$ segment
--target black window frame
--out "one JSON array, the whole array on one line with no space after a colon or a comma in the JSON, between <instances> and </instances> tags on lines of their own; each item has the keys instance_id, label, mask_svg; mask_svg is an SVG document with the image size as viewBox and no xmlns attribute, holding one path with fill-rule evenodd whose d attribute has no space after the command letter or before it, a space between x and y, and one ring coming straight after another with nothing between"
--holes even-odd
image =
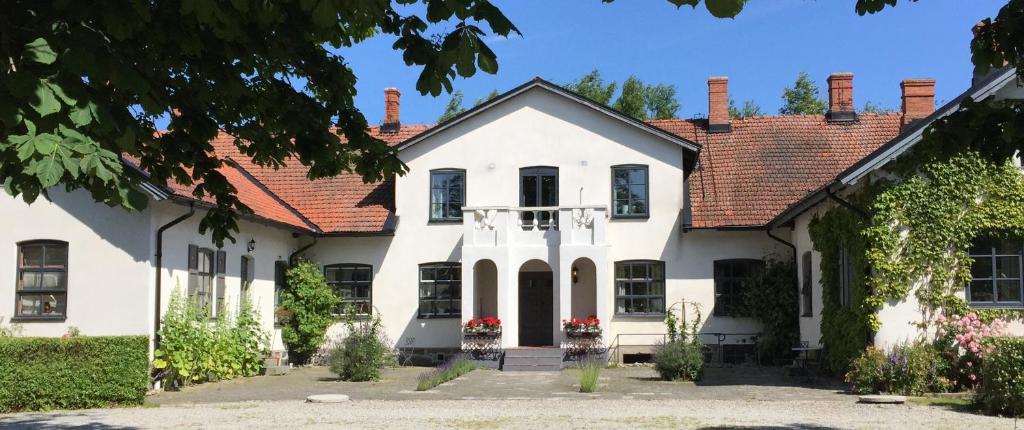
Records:
<instances>
[{"instance_id":1,"label":"black window frame","mask_svg":"<svg viewBox=\"0 0 1024 430\"><path fill-rule=\"evenodd\" d=\"M764 264L763 260L750 258L733 258L713 261L714 300L713 315L720 317L746 317L742 311L743 294L748 282L751 277L756 275L756 270L763 270ZM737 275L737 265L744 265L745 274ZM726 274L726 267L730 273Z\"/></svg>"},{"instance_id":2,"label":"black window frame","mask_svg":"<svg viewBox=\"0 0 1024 430\"><path fill-rule=\"evenodd\" d=\"M11 321L66 321L68 312L68 284L70 257L70 247L68 242L59 240L41 239L16 242L15 289L14 311ZM23 289L21 280L24 273L57 273L62 274L60 284L57 288L40 288L29 290ZM41 266L30 266L24 265L23 251L27 247L42 247ZM23 314L20 304L23 296L39 296L40 304L38 314ZM63 296L63 314L43 314L44 296L50 296L59 304L58 296ZM48 248L63 248L64 262L63 266L54 266L48 265L46 256Z\"/></svg>"},{"instance_id":3,"label":"black window frame","mask_svg":"<svg viewBox=\"0 0 1024 430\"><path fill-rule=\"evenodd\" d=\"M417 292L418 296L417 305L417 319L440 319L461 318L462 298L462 264L458 262L432 262L418 265L417 272ZM449 312L445 313L423 313L425 301L435 303L447 301ZM446 281L449 293L447 298L438 298L437 288ZM441 269L447 270L449 274L448 279L437 279ZM424 279L424 270L433 270L433 279ZM432 291L432 296L424 297L424 287Z\"/></svg>"},{"instance_id":4,"label":"black window frame","mask_svg":"<svg viewBox=\"0 0 1024 430\"><path fill-rule=\"evenodd\" d=\"M328 285L339 299L337 307L334 313L337 317L343 315L344 307L348 304L356 304L354 315L358 317L369 317L373 312L373 290L374 270L372 265L360 263L338 263L323 266L323 273ZM328 275L328 270L352 270L353 274L357 271L364 271L368 274L367 279L356 280L354 279L348 281L333 279ZM355 297L353 292L352 298L346 298L339 290L346 287L351 288L366 288L366 293L365 297ZM360 307L361 302L364 306Z\"/></svg>"},{"instance_id":5,"label":"black window frame","mask_svg":"<svg viewBox=\"0 0 1024 430\"><path fill-rule=\"evenodd\" d=\"M801 283L801 292L802 317L813 317L813 287L812 283L813 269L813 259L811 251L806 251L802 254L801 261L801 272L802 276Z\"/></svg>"},{"instance_id":6,"label":"black window frame","mask_svg":"<svg viewBox=\"0 0 1024 430\"><path fill-rule=\"evenodd\" d=\"M613 219L646 219L650 217L651 210L650 205L650 181L649 166L640 164L624 164L620 165L611 166L611 215ZM627 194L626 202L628 207L632 207L633 195L630 189L633 185L643 185L644 189L644 194L643 198L645 210L644 213L639 213L619 214L617 202L624 199L617 198L617 189L621 187L616 181L616 173L619 171L627 171L625 187ZM629 180L630 176L629 171L642 170L644 178L644 184L634 184Z\"/></svg>"},{"instance_id":7,"label":"black window frame","mask_svg":"<svg viewBox=\"0 0 1024 430\"><path fill-rule=\"evenodd\" d=\"M964 297L969 306L975 308L1020 309L1024 308L1024 241L1016 238L1004 239L989 237L981 237L975 239L967 255L972 259L971 270L971 280L965 286ZM998 283L1001 281L1017 281L1019 300L1000 301ZM991 283L992 301L978 301L972 300L972 289L976 288L974 284L982 281ZM1017 277L999 276L999 265L997 261L1001 258L1017 258ZM988 260L990 276L982 278L975 277L976 267L983 257ZM1016 253L999 253L996 246L1001 242L1016 243ZM979 246L980 241L989 242L988 253L984 254L975 252Z\"/></svg>"},{"instance_id":8,"label":"black window frame","mask_svg":"<svg viewBox=\"0 0 1024 430\"><path fill-rule=\"evenodd\" d=\"M667 300L666 265L664 261L656 260L624 260L615 262L613 268L613 274L615 293L615 315L621 317L664 317L667 306ZM647 303L646 309L654 309L651 303L660 300L661 306L660 311L648 311L640 312L627 310L633 307L623 305L620 311L619 300L632 302L640 299ZM646 284L646 294L633 294L632 288L638 284ZM644 267L646 276L638 278L634 276L634 267ZM650 294L652 287L656 282L661 282L661 294ZM620 269L625 266L630 266L628 277L620 277ZM654 276L654 267L660 267L660 279ZM627 294L620 294L624 286L628 288Z\"/></svg>"},{"instance_id":9,"label":"black window frame","mask_svg":"<svg viewBox=\"0 0 1024 430\"><path fill-rule=\"evenodd\" d=\"M457 223L463 221L462 209L466 204L466 197L467 177L465 169L447 168L430 170L429 174L428 193L428 219L430 223ZM444 190L443 202L435 202L434 197L434 177L440 175L461 175L462 179L461 193L459 197L461 200L457 203L452 203L451 196L452 188L449 184ZM459 208L454 215L446 212L453 209L449 206L453 204L459 204ZM440 205L442 210L440 217L435 217L434 212L435 205Z\"/></svg>"},{"instance_id":10,"label":"black window frame","mask_svg":"<svg viewBox=\"0 0 1024 430\"><path fill-rule=\"evenodd\" d=\"M838 251L837 260L837 298L839 306L845 308L851 306L853 301L853 261L845 243L841 243Z\"/></svg>"}]
</instances>

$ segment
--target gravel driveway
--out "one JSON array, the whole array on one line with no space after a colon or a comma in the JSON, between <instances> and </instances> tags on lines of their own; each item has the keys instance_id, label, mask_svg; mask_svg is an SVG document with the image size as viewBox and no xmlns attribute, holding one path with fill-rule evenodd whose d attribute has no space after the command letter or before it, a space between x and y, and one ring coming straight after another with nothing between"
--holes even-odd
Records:
<instances>
[{"instance_id":1,"label":"gravel driveway","mask_svg":"<svg viewBox=\"0 0 1024 430\"><path fill-rule=\"evenodd\" d=\"M163 406L156 408L137 408L79 411L44 414L29 414L0 418L0 427L93 428L280 428L467 429L678 428L763 428L810 429L826 428L961 429L1014 429L1015 421L923 406L870 406L850 402L719 400L679 400L532 399L528 400L414 400L399 401L377 400L353 401L343 404L312 404L295 401L255 402Z\"/></svg>"}]
</instances>

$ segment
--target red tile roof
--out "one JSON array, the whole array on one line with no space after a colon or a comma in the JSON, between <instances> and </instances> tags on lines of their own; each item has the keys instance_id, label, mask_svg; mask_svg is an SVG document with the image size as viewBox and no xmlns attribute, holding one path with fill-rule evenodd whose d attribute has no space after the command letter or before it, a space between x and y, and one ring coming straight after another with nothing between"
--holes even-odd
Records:
<instances>
[{"instance_id":1,"label":"red tile roof","mask_svg":"<svg viewBox=\"0 0 1024 430\"><path fill-rule=\"evenodd\" d=\"M900 128L899 114L872 114L864 113L854 122L830 122L821 115L765 116L732 121L732 132L708 134L705 120L652 120L649 124L701 145L698 167L690 176L692 228L762 227L783 210L834 179L836 175L896 136ZM357 174L344 173L336 177L308 180L306 167L295 161L277 169L255 165L235 147L233 136L222 134L212 142L217 155L235 162L220 170L239 191L239 198L261 218L312 231L329 234L362 234L385 233L393 230L394 196L393 179L367 185ZM408 125L393 133L382 133L378 127L371 127L370 134L394 146L429 129L430 125ZM173 192L191 199L191 187L172 185Z\"/></svg>"},{"instance_id":2,"label":"red tile roof","mask_svg":"<svg viewBox=\"0 0 1024 430\"><path fill-rule=\"evenodd\" d=\"M821 115L767 116L732 121L732 132L708 134L705 120L653 120L651 124L702 145L698 167L690 176L692 228L761 227L789 206L834 179L839 173L877 148L898 135L900 127L900 114L878 114L862 113L856 122L829 122Z\"/></svg>"}]
</instances>

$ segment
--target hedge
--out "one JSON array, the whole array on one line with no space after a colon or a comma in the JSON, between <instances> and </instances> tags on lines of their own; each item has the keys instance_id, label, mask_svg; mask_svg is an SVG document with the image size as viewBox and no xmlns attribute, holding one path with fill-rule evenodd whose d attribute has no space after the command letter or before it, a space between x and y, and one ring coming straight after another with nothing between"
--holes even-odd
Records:
<instances>
[{"instance_id":1,"label":"hedge","mask_svg":"<svg viewBox=\"0 0 1024 430\"><path fill-rule=\"evenodd\" d=\"M982 381L978 394L978 399L987 412L1018 417L1024 416L1024 338L1018 337L1001 337L988 340L989 346L993 349L986 355L982 365Z\"/></svg>"},{"instance_id":2,"label":"hedge","mask_svg":"<svg viewBox=\"0 0 1024 430\"><path fill-rule=\"evenodd\" d=\"M0 337L0 413L35 410L105 407L116 405L140 405L143 401L148 382L148 339L144 336L120 336L98 337L75 336L67 338Z\"/></svg>"}]
</instances>

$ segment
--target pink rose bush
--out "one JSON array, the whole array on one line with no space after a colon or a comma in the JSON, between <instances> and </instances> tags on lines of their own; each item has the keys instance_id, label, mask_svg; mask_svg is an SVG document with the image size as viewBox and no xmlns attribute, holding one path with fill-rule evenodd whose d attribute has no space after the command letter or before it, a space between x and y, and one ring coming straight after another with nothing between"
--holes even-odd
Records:
<instances>
[{"instance_id":1,"label":"pink rose bush","mask_svg":"<svg viewBox=\"0 0 1024 430\"><path fill-rule=\"evenodd\" d=\"M982 363L986 356L992 352L990 344L984 340L989 337L1004 336L1007 323L998 318L986 323L980 319L976 313L972 312L964 316L954 315L947 317L942 314L938 315L935 320L936 330L935 347L948 361L947 377L954 383L954 389L961 390L974 389L978 382Z\"/></svg>"}]
</instances>

